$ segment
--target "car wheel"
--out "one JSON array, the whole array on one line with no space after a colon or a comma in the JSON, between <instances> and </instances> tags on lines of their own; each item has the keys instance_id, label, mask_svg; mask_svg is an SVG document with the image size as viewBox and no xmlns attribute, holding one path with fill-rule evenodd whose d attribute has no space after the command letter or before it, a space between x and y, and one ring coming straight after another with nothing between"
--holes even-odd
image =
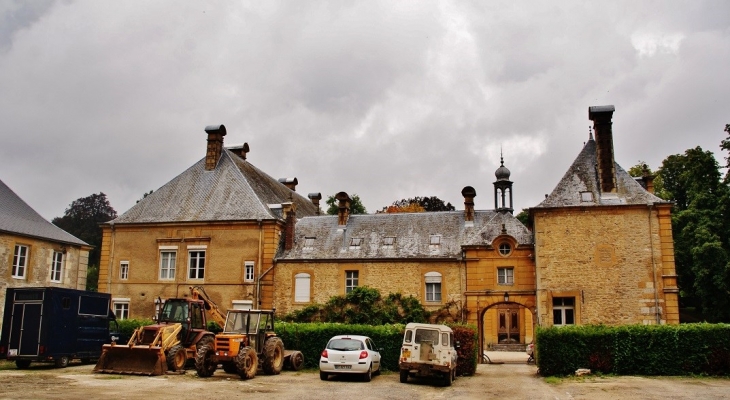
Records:
<instances>
[{"instance_id":1,"label":"car wheel","mask_svg":"<svg viewBox=\"0 0 730 400\"><path fill-rule=\"evenodd\" d=\"M372 365L370 365L367 371L363 376L363 381L366 382L370 382L372 379Z\"/></svg>"},{"instance_id":2,"label":"car wheel","mask_svg":"<svg viewBox=\"0 0 730 400\"><path fill-rule=\"evenodd\" d=\"M409 374L407 370L401 370L400 373L400 382L403 383L407 383L408 381L408 376Z\"/></svg>"},{"instance_id":3,"label":"car wheel","mask_svg":"<svg viewBox=\"0 0 730 400\"><path fill-rule=\"evenodd\" d=\"M324 381L326 381L328 378L328 374L324 372L320 371L320 379Z\"/></svg>"}]
</instances>

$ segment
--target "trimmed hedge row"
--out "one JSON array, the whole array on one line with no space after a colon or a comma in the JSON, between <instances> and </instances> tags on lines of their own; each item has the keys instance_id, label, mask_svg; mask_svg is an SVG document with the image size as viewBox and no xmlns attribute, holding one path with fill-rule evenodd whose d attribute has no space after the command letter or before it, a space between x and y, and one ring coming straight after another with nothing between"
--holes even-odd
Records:
<instances>
[{"instance_id":1,"label":"trimmed hedge row","mask_svg":"<svg viewBox=\"0 0 730 400\"><path fill-rule=\"evenodd\" d=\"M537 363L541 374L545 376L562 376L571 374L580 368L587 368L595 372L625 375L689 375L693 374L714 375L730 375L730 324L703 324L659 325L594 326L589 325L543 328L538 328L536 339Z\"/></svg>"},{"instance_id":2,"label":"trimmed hedge row","mask_svg":"<svg viewBox=\"0 0 730 400\"><path fill-rule=\"evenodd\" d=\"M370 337L378 348L382 349L381 365L384 370L397 371L400 352L405 326L400 324L373 326L332 323L294 323L278 322L275 329L278 336L282 338L286 349L299 350L304 354L304 368L319 368L320 354L331 337L344 334L357 335L362 335ZM476 369L478 359L477 330L470 326L460 325L452 325L455 340L460 342L457 375L472 375Z\"/></svg>"}]
</instances>

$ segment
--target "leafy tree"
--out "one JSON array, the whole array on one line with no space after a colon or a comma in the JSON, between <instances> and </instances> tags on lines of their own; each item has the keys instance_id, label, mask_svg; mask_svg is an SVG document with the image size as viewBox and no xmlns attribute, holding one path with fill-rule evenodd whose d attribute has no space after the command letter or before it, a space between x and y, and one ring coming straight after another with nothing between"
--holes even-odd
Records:
<instances>
[{"instance_id":1,"label":"leafy tree","mask_svg":"<svg viewBox=\"0 0 730 400\"><path fill-rule=\"evenodd\" d=\"M102 231L100 224L111 220L117 217L117 213L111 206L105 194L100 192L99 194L93 194L87 197L77 199L66 209L63 217L57 217L52 220L52 223L91 245L94 246L89 255L89 269L87 275L87 290L96 291L98 278L98 269L100 257L100 250L102 238Z\"/></svg>"},{"instance_id":2,"label":"leafy tree","mask_svg":"<svg viewBox=\"0 0 730 400\"><path fill-rule=\"evenodd\" d=\"M522 211L515 216L523 225L528 226L529 220L529 216L528 211L527 209L523 209Z\"/></svg>"},{"instance_id":3,"label":"leafy tree","mask_svg":"<svg viewBox=\"0 0 730 400\"><path fill-rule=\"evenodd\" d=\"M683 154L671 155L664 160L658 174L663 180L663 194L675 203L672 219L675 253L675 262L682 301L686 304L697 305L709 321L730 321L730 271L728 267L730 244L728 240L728 216L730 193L727 185L722 182L718 163L712 153L697 147L688 150Z\"/></svg>"},{"instance_id":4,"label":"leafy tree","mask_svg":"<svg viewBox=\"0 0 730 400\"><path fill-rule=\"evenodd\" d=\"M455 207L451 203L447 203L435 196L428 197L418 197L400 200L392 203L392 205L384 207L380 212L387 213L410 212L421 212L450 211L454 211Z\"/></svg>"},{"instance_id":5,"label":"leafy tree","mask_svg":"<svg viewBox=\"0 0 730 400\"><path fill-rule=\"evenodd\" d=\"M146 192L144 193L142 198L136 201L136 203L138 203L145 198L153 193L153 190L148 191L150 192Z\"/></svg>"},{"instance_id":6,"label":"leafy tree","mask_svg":"<svg viewBox=\"0 0 730 400\"><path fill-rule=\"evenodd\" d=\"M654 176L653 184L654 188L654 194L659 197L665 200L670 200L670 196L664 189L663 181L662 176L652 171L648 164L643 161L639 160L637 164L628 170L629 175L633 177L642 177L646 175Z\"/></svg>"},{"instance_id":7,"label":"leafy tree","mask_svg":"<svg viewBox=\"0 0 730 400\"><path fill-rule=\"evenodd\" d=\"M367 214L367 210L362 203L360 198L356 193L351 197L350 214ZM338 202L335 198L335 194L327 197L326 203L328 206L326 213L329 215L337 215L339 209Z\"/></svg>"}]
</instances>

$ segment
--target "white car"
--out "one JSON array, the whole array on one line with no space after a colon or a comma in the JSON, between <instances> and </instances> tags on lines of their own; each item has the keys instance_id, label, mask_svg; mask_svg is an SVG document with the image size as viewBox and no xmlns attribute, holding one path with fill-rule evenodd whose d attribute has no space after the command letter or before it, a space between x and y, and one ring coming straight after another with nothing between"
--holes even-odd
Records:
<instances>
[{"instance_id":1,"label":"white car","mask_svg":"<svg viewBox=\"0 0 730 400\"><path fill-rule=\"evenodd\" d=\"M356 335L339 335L330 339L321 355L319 365L321 380L327 380L330 375L343 374L361 374L365 382L369 382L372 378L372 374L379 374L381 370L381 357L380 353L381 349L376 349L375 345L369 337Z\"/></svg>"}]
</instances>

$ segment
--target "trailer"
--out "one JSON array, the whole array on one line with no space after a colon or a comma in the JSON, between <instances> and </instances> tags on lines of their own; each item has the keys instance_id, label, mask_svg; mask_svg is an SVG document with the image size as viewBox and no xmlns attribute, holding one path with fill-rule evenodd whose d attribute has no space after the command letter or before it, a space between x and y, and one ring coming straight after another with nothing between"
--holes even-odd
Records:
<instances>
[{"instance_id":1,"label":"trailer","mask_svg":"<svg viewBox=\"0 0 730 400\"><path fill-rule=\"evenodd\" d=\"M72 359L80 359L84 364L100 358L103 345L117 340L119 329L114 315L110 308L111 302L110 294L55 287L26 287L24 288L7 288L4 312L0 337L0 358L15 362L19 369L27 368L33 362L53 363L57 367L66 367Z\"/></svg>"}]
</instances>

